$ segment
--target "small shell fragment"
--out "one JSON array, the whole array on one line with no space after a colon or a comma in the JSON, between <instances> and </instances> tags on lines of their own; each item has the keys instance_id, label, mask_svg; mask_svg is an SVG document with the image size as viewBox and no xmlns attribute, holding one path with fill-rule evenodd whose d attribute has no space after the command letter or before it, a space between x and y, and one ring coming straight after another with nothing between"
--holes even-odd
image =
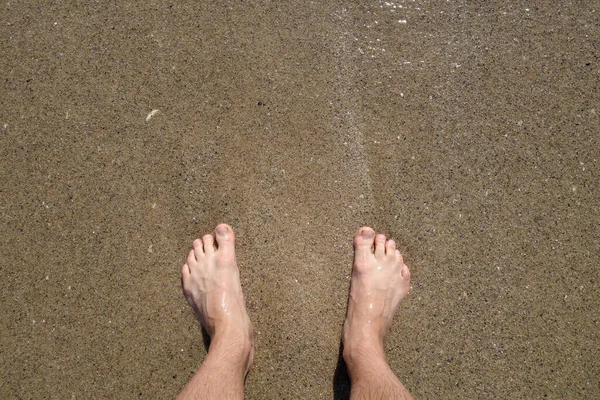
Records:
<instances>
[{"instance_id":1,"label":"small shell fragment","mask_svg":"<svg viewBox=\"0 0 600 400\"><path fill-rule=\"evenodd\" d=\"M151 111L147 116L145 120L147 122L156 114L160 111L157 109L155 109Z\"/></svg>"}]
</instances>

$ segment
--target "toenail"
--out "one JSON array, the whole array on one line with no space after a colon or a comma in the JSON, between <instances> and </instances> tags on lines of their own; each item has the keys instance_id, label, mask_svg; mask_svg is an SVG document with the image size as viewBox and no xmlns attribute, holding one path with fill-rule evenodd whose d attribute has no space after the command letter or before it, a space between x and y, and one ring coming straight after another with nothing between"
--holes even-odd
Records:
<instances>
[{"instance_id":1,"label":"toenail","mask_svg":"<svg viewBox=\"0 0 600 400\"><path fill-rule=\"evenodd\" d=\"M228 231L226 227L221 225L222 226L218 226L216 230L218 234L223 235L227 235L228 233Z\"/></svg>"},{"instance_id":2,"label":"toenail","mask_svg":"<svg viewBox=\"0 0 600 400\"><path fill-rule=\"evenodd\" d=\"M372 230L368 229L363 229L361 232L361 236L366 239L370 239L373 238L374 233Z\"/></svg>"},{"instance_id":3,"label":"toenail","mask_svg":"<svg viewBox=\"0 0 600 400\"><path fill-rule=\"evenodd\" d=\"M388 245L391 246L395 246L395 241L390 239L388 242Z\"/></svg>"}]
</instances>

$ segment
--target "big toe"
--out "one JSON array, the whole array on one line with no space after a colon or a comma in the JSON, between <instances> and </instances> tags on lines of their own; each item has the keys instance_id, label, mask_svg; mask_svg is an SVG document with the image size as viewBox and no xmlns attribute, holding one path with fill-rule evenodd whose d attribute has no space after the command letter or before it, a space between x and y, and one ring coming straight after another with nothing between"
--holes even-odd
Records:
<instances>
[{"instance_id":1,"label":"big toe","mask_svg":"<svg viewBox=\"0 0 600 400\"><path fill-rule=\"evenodd\" d=\"M215 232L216 239L219 249L232 250L234 249L235 241L235 235L233 229L229 225L225 224L221 224L216 227Z\"/></svg>"},{"instance_id":2,"label":"big toe","mask_svg":"<svg viewBox=\"0 0 600 400\"><path fill-rule=\"evenodd\" d=\"M366 261L367 257L372 254L372 248L374 244L375 233L372 228L368 227L361 227L357 233L354 239L355 253L355 261Z\"/></svg>"}]
</instances>

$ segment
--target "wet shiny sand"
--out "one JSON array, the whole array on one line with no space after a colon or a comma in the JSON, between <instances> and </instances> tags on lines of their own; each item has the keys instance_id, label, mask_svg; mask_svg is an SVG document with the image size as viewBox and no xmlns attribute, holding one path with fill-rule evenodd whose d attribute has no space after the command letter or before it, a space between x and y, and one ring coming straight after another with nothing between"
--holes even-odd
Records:
<instances>
[{"instance_id":1,"label":"wet shiny sand","mask_svg":"<svg viewBox=\"0 0 600 400\"><path fill-rule=\"evenodd\" d=\"M600 399L599 377L600 153L600 112L599 3L535 5L530 2L433 2L418 0L381 2L145 2L137 4L6 2L0 5L1 86L0 103L0 259L1 265L0 398L173 398L185 384L206 354L200 329L181 293L179 271L193 239L225 221L236 229L242 282L256 333L255 366L247 381L247 399L344 399L348 387L338 355L352 260L352 234L364 223L395 238L413 272L413 290L400 307L387 344L389 363L405 385L418 399Z\"/></svg>"}]
</instances>

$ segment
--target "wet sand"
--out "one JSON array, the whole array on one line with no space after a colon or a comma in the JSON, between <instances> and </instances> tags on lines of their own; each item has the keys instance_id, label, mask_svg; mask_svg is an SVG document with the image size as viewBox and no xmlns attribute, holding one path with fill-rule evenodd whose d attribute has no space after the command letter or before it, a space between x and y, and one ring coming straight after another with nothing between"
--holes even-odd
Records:
<instances>
[{"instance_id":1,"label":"wet sand","mask_svg":"<svg viewBox=\"0 0 600 400\"><path fill-rule=\"evenodd\" d=\"M419 399L600 399L599 383L600 147L600 61L598 49L600 3L537 5L526 2L428 2L419 0L391 2L173 2L150 1L135 5L64 2L43 6L38 2L2 3L1 23L0 168L1 351L0 398L174 398L206 355L200 329L181 293L179 271L193 239L225 221L236 229L243 288L256 332L255 366L247 381L247 399L345 399L347 382L337 356L348 291L354 232L365 223L395 239L413 272L413 290L400 307L386 347L390 364L406 387Z\"/></svg>"}]
</instances>

